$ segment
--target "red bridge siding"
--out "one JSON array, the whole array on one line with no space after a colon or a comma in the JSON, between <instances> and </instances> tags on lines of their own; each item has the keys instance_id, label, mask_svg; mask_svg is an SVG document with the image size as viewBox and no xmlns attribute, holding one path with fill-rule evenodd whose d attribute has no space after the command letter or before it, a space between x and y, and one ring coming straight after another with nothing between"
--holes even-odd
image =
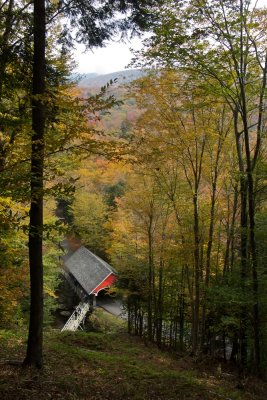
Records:
<instances>
[{"instance_id":1,"label":"red bridge siding","mask_svg":"<svg viewBox=\"0 0 267 400\"><path fill-rule=\"evenodd\" d=\"M97 295L100 290L105 288L109 288L117 279L117 277L113 274L111 273L106 279L95 288L92 292L93 294Z\"/></svg>"}]
</instances>

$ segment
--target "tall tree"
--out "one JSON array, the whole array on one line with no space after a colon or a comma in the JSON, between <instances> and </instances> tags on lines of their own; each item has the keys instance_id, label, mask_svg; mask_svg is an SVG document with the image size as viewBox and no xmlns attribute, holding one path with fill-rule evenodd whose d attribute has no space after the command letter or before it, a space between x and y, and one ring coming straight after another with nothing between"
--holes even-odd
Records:
<instances>
[{"instance_id":1,"label":"tall tree","mask_svg":"<svg viewBox=\"0 0 267 400\"><path fill-rule=\"evenodd\" d=\"M31 291L31 300L29 330L27 352L24 364L32 364L42 368L43 317L43 259L42 255L43 233L43 179L44 157L45 110L44 99L45 89L46 67L45 57L46 41L46 19L45 0L34 0L33 31L34 42L32 84L32 141L31 164L31 198L30 211L29 234L29 256Z\"/></svg>"},{"instance_id":2,"label":"tall tree","mask_svg":"<svg viewBox=\"0 0 267 400\"><path fill-rule=\"evenodd\" d=\"M149 19L153 15L149 10L156 2L152 0L137 1L131 0L126 2L121 0L99 2L94 0L90 1L80 0L61 2L46 8L45 0L33 0L33 38L34 46L32 80L32 130L31 177L31 196L29 242L29 252L31 283L31 311L27 352L24 364L33 364L38 367L42 367L42 338L43 292L42 240L43 230L43 175L45 142L44 144L45 122L45 98L46 62L45 58L46 42L46 28L57 15L64 15L68 20L62 32L62 41L67 44L72 40L71 30L67 27L69 23L72 29L76 28L75 39L86 44L87 47L102 46L105 40L111 39L114 35L132 28L145 28ZM121 18L118 17L118 13L125 15Z\"/></svg>"}]
</instances>

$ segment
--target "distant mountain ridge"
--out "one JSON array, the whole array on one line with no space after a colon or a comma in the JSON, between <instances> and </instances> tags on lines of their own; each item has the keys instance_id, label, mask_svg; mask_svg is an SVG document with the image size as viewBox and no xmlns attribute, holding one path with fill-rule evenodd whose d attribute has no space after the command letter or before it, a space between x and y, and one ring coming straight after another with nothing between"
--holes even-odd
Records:
<instances>
[{"instance_id":1,"label":"distant mountain ridge","mask_svg":"<svg viewBox=\"0 0 267 400\"><path fill-rule=\"evenodd\" d=\"M113 81L113 84L108 89L107 95L113 95L118 100L122 101L122 103L117 105L110 109L108 113L100 113L99 127L105 131L115 133L118 137L126 139L131 136L131 130L135 122L138 118L141 112L136 103L134 98L129 97L127 88L125 86L133 81L146 75L147 72L135 69L131 69L100 75L96 73L83 74L83 75L78 84L81 94L85 97L92 96L100 92L100 88Z\"/></svg>"},{"instance_id":2,"label":"distant mountain ridge","mask_svg":"<svg viewBox=\"0 0 267 400\"><path fill-rule=\"evenodd\" d=\"M115 85L118 86L129 83L136 79L140 78L146 74L145 71L134 69L129 69L131 70L126 70L100 75L96 73L83 74L81 79L78 84L79 87L90 89L91 88L97 88L101 87L105 85L112 80L112 81L117 80Z\"/></svg>"}]
</instances>

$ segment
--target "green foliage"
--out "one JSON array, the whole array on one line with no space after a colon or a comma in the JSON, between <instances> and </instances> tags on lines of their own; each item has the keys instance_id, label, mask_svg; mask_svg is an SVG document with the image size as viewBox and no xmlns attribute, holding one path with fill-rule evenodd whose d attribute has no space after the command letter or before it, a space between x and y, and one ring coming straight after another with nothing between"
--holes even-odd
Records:
<instances>
[{"instance_id":1,"label":"green foliage","mask_svg":"<svg viewBox=\"0 0 267 400\"><path fill-rule=\"evenodd\" d=\"M0 322L1 326L19 325L23 323L24 317L22 311L22 302L27 295L28 283L28 277L26 273L27 269L27 261L24 260L27 253L27 238L22 229L27 217L27 207L15 202L10 198L1 197L0 200L0 285L0 308L1 318Z\"/></svg>"},{"instance_id":2,"label":"green foliage","mask_svg":"<svg viewBox=\"0 0 267 400\"><path fill-rule=\"evenodd\" d=\"M83 242L92 252L96 252L98 254L102 254L106 247L107 230L106 226L108 209L103 197L99 194L79 191L76 194L73 207L74 228L77 234L81 237Z\"/></svg>"},{"instance_id":3,"label":"green foliage","mask_svg":"<svg viewBox=\"0 0 267 400\"><path fill-rule=\"evenodd\" d=\"M112 185L106 186L105 191L106 198L106 202L109 207L115 207L116 205L116 200L121 197L122 197L125 191L125 182L123 181L119 181Z\"/></svg>"}]
</instances>

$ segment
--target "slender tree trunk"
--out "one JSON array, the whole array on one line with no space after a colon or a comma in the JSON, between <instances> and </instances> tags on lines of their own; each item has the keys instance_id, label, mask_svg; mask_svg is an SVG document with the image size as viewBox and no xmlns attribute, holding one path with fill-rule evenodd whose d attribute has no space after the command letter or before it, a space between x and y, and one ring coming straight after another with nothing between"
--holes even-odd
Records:
<instances>
[{"instance_id":1,"label":"slender tree trunk","mask_svg":"<svg viewBox=\"0 0 267 400\"><path fill-rule=\"evenodd\" d=\"M246 288L246 283L248 276L247 270L248 260L248 255L247 250L248 246L247 229L247 190L246 179L243 175L240 178L241 206L241 243L241 285L243 293L243 303L241 307L240 335L241 364L244 365L246 364L247 356L247 306L245 303L245 298L247 297Z\"/></svg>"},{"instance_id":2,"label":"slender tree trunk","mask_svg":"<svg viewBox=\"0 0 267 400\"><path fill-rule=\"evenodd\" d=\"M199 323L200 296L200 262L199 245L200 241L199 228L198 203L198 197L196 192L193 198L194 210L194 251L195 273L195 292L194 307L192 341L192 351L194 355L197 352L198 348Z\"/></svg>"},{"instance_id":3,"label":"slender tree trunk","mask_svg":"<svg viewBox=\"0 0 267 400\"><path fill-rule=\"evenodd\" d=\"M6 18L4 23L5 29L2 36L1 40L0 59L0 102L3 95L3 86L9 57L10 50L9 45L10 36L12 28L12 24L14 8L14 0L10 0L7 9L6 14ZM6 140L0 140L0 171L4 170L8 148ZM4 131L4 126L0 123L0 131Z\"/></svg>"},{"instance_id":4,"label":"slender tree trunk","mask_svg":"<svg viewBox=\"0 0 267 400\"><path fill-rule=\"evenodd\" d=\"M153 312L153 295L154 289L153 285L154 279L153 253L153 241L152 234L153 236L152 229L153 217L151 213L149 217L148 236L148 247L149 245L148 252L148 338L151 342L153 339L153 320L152 316Z\"/></svg>"},{"instance_id":5,"label":"slender tree trunk","mask_svg":"<svg viewBox=\"0 0 267 400\"><path fill-rule=\"evenodd\" d=\"M127 304L128 320L127 318L128 334L131 334L132 332L132 312L133 314L132 309L132 302L128 296Z\"/></svg>"},{"instance_id":6,"label":"slender tree trunk","mask_svg":"<svg viewBox=\"0 0 267 400\"><path fill-rule=\"evenodd\" d=\"M156 333L157 339L157 345L160 349L161 348L162 342L162 331L163 311L163 296L164 298L163 289L163 274L164 262L162 258L160 260L159 273L158 292L157 311L157 329Z\"/></svg>"},{"instance_id":7,"label":"slender tree trunk","mask_svg":"<svg viewBox=\"0 0 267 400\"><path fill-rule=\"evenodd\" d=\"M250 246L251 260L252 266L253 308L253 318L254 340L254 347L255 363L256 371L259 372L260 362L260 344L259 321L258 292L257 252L256 246L255 231L255 207L254 182L252 169L252 165L250 153L249 130L247 124L246 112L243 117L244 131L246 153L247 175L248 199L249 230Z\"/></svg>"},{"instance_id":8,"label":"slender tree trunk","mask_svg":"<svg viewBox=\"0 0 267 400\"><path fill-rule=\"evenodd\" d=\"M42 367L43 327L43 274L42 253L43 219L43 171L44 149L45 113L44 100L42 97L45 92L45 0L34 0L34 44L33 67L32 106L32 128L33 132L32 137L31 174L31 195L30 216L29 239L29 257L30 269L31 291L31 304L28 343L26 357L24 361L26 365L30 364L38 367Z\"/></svg>"},{"instance_id":9,"label":"slender tree trunk","mask_svg":"<svg viewBox=\"0 0 267 400\"><path fill-rule=\"evenodd\" d=\"M5 29L2 36L1 45L2 50L1 53L0 74L0 99L2 96L2 92L4 79L4 75L6 71L8 59L10 54L10 48L9 46L10 36L12 29L12 24L14 8L14 0L10 0L7 8L6 15L5 24L4 22Z\"/></svg>"},{"instance_id":10,"label":"slender tree trunk","mask_svg":"<svg viewBox=\"0 0 267 400\"><path fill-rule=\"evenodd\" d=\"M247 53L248 43L246 38L247 34L246 30L247 24L246 5L245 1L240 0L240 59L239 61L240 67L237 73L240 89L240 114L243 125L243 132L245 149L246 175L246 185L249 221L249 244L252 268L252 276L253 312L254 346L255 363L257 372L259 372L260 364L260 348L259 319L258 296L258 282L257 259L257 253L255 235L255 201L254 186L253 169L256 165L261 143L261 134L263 103L264 93L266 85L266 73L267 57L265 57L265 67L262 71L262 87L260 92L259 109L257 128L257 140L254 154L254 158L252 161L250 137L248 118L248 99L246 89L247 91L247 76L248 60Z\"/></svg>"},{"instance_id":11,"label":"slender tree trunk","mask_svg":"<svg viewBox=\"0 0 267 400\"><path fill-rule=\"evenodd\" d=\"M203 292L203 298L202 321L202 334L201 347L203 348L205 340L206 332L206 311L207 291L209 287L210 276L211 264L211 257L213 242L214 227L215 219L215 205L216 201L217 179L217 165L216 168L216 172L215 177L212 183L211 203L210 216L209 232L207 248L206 261L205 288Z\"/></svg>"},{"instance_id":12,"label":"slender tree trunk","mask_svg":"<svg viewBox=\"0 0 267 400\"><path fill-rule=\"evenodd\" d=\"M179 347L180 351L183 351L184 349L184 330L185 310L185 291L184 272L184 265L182 268L181 285L180 289L181 291L179 297Z\"/></svg>"},{"instance_id":13,"label":"slender tree trunk","mask_svg":"<svg viewBox=\"0 0 267 400\"><path fill-rule=\"evenodd\" d=\"M247 361L247 305L245 304L245 300L247 296L246 289L246 284L248 273L247 269L248 265L248 231L247 204L247 182L242 152L241 137L238 128L238 112L235 108L233 111L236 146L239 168L240 192L240 265L241 263L240 272L240 281L243 294L242 303L240 310L240 327L239 334L240 352L240 356L241 366L245 366Z\"/></svg>"},{"instance_id":14,"label":"slender tree trunk","mask_svg":"<svg viewBox=\"0 0 267 400\"><path fill-rule=\"evenodd\" d=\"M228 208L229 218L230 220L230 215L232 212L231 221L229 221L229 225L227 231L227 238L225 254L224 263L223 276L224 276L231 271L233 262L233 251L232 247L233 247L234 236L236 217L237 210L238 204L238 185L236 184L233 189L234 189L234 200L230 211L230 203Z\"/></svg>"}]
</instances>

